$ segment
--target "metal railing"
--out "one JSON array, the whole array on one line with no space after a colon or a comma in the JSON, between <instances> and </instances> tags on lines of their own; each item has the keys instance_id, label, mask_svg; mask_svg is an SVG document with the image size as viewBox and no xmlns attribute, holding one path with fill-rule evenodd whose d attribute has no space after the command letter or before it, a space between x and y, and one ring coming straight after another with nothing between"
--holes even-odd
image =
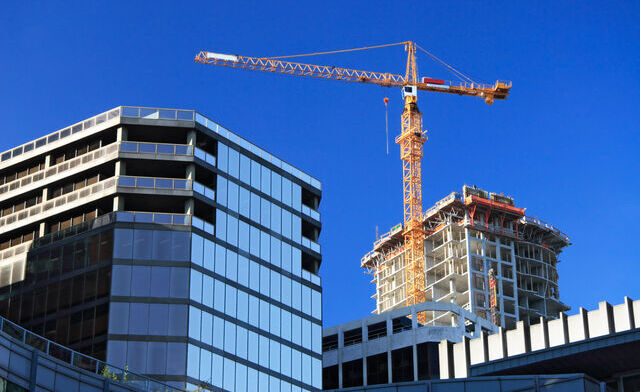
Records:
<instances>
[{"instance_id":1,"label":"metal railing","mask_svg":"<svg viewBox=\"0 0 640 392\"><path fill-rule=\"evenodd\" d=\"M150 154L158 155L162 154L169 155L184 155L188 156L193 155L194 146L179 144L156 143L124 141L120 143L120 151L123 152Z\"/></svg>"},{"instance_id":2,"label":"metal railing","mask_svg":"<svg viewBox=\"0 0 640 392\"><path fill-rule=\"evenodd\" d=\"M73 134L87 130L110 120L120 117L120 107L107 111L71 126L47 135L37 140L29 142L0 154L0 162L5 162L15 157L21 156L23 154L30 153L50 143L56 142Z\"/></svg>"},{"instance_id":3,"label":"metal railing","mask_svg":"<svg viewBox=\"0 0 640 392\"><path fill-rule=\"evenodd\" d=\"M301 209L302 213L318 221L320 221L320 213L317 211L303 204Z\"/></svg>"},{"instance_id":4,"label":"metal railing","mask_svg":"<svg viewBox=\"0 0 640 392\"><path fill-rule=\"evenodd\" d=\"M194 181L193 184L193 191L202 195L208 198L213 201L215 201L215 191L212 189L198 182Z\"/></svg>"},{"instance_id":5,"label":"metal railing","mask_svg":"<svg viewBox=\"0 0 640 392\"><path fill-rule=\"evenodd\" d=\"M144 107L122 106L122 117L152 119L180 120L187 121L194 121L195 111L191 110L168 109Z\"/></svg>"},{"instance_id":6,"label":"metal railing","mask_svg":"<svg viewBox=\"0 0 640 392\"><path fill-rule=\"evenodd\" d=\"M10 182L0 187L0 195L10 192L31 184L57 175L88 163L92 163L96 160L109 155L117 151L117 143L112 143L93 151L77 157L43 169L22 178Z\"/></svg>"},{"instance_id":7,"label":"metal railing","mask_svg":"<svg viewBox=\"0 0 640 392\"><path fill-rule=\"evenodd\" d=\"M0 218L0 231L8 231L7 226L30 217L37 217L41 220L40 214L47 212L52 209L57 208L84 198L96 194L114 187L117 178L111 177L95 184L54 198L17 212L15 212L4 217Z\"/></svg>"},{"instance_id":8,"label":"metal railing","mask_svg":"<svg viewBox=\"0 0 640 392\"><path fill-rule=\"evenodd\" d=\"M124 222L147 223L163 224L182 225L191 225L191 215L185 214L164 213L154 212L132 211L119 211L114 213L116 222Z\"/></svg>"},{"instance_id":9,"label":"metal railing","mask_svg":"<svg viewBox=\"0 0 640 392\"><path fill-rule=\"evenodd\" d=\"M143 391L152 392L180 392L182 391L150 378L107 363L95 358L86 355L63 346L30 331L0 316L0 330L5 335L52 357L62 361L72 366L107 378L114 381L134 387Z\"/></svg>"},{"instance_id":10,"label":"metal railing","mask_svg":"<svg viewBox=\"0 0 640 392\"><path fill-rule=\"evenodd\" d=\"M216 157L211 154L210 154L203 150L196 147L194 150L194 156L212 165L212 166L216 166L216 161L217 163Z\"/></svg>"},{"instance_id":11,"label":"metal railing","mask_svg":"<svg viewBox=\"0 0 640 392\"><path fill-rule=\"evenodd\" d=\"M318 253L320 253L321 247L319 246L321 245L316 242L303 236L301 239L301 244L306 247Z\"/></svg>"},{"instance_id":12,"label":"metal railing","mask_svg":"<svg viewBox=\"0 0 640 392\"><path fill-rule=\"evenodd\" d=\"M214 225L210 223L198 218L192 215L191 220L191 225L212 235L214 235Z\"/></svg>"},{"instance_id":13,"label":"metal railing","mask_svg":"<svg viewBox=\"0 0 640 392\"><path fill-rule=\"evenodd\" d=\"M525 224L534 224L540 227L545 228L561 236L566 242L570 242L570 238L560 230L554 226L543 221L539 219L528 216L524 216L519 220Z\"/></svg>"},{"instance_id":14,"label":"metal railing","mask_svg":"<svg viewBox=\"0 0 640 392\"><path fill-rule=\"evenodd\" d=\"M191 180L183 179L137 176L118 176L118 186L121 187L135 188L156 189L160 190L164 189L169 190L192 190L193 185Z\"/></svg>"}]
</instances>

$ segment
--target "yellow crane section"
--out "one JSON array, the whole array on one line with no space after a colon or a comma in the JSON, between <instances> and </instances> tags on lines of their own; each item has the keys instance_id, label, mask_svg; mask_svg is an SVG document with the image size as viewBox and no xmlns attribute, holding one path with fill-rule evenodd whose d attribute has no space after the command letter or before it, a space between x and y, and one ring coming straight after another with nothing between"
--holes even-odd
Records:
<instances>
[{"instance_id":1,"label":"yellow crane section","mask_svg":"<svg viewBox=\"0 0 640 392\"><path fill-rule=\"evenodd\" d=\"M490 106L496 99L501 100L507 99L511 86L511 82L499 81L493 84L484 84L475 82L417 45L414 41L327 52L313 53L291 56L267 57L252 57L201 51L195 56L195 61L199 63L283 74L379 85L385 87L401 87L404 100L404 108L401 119L401 133L394 141L400 145L401 157L403 164L404 241L406 266L405 271L407 305L413 305L425 301L425 285L423 243L425 232L422 226L422 200L421 161L423 154L423 146L427 139L422 124L422 116L417 105L417 91L426 91L483 98ZM391 46L404 45L407 56L406 70L405 75L358 70L340 67L292 62L281 60L287 58L364 50ZM419 81L416 59L416 50L421 50L466 80L456 82L424 77ZM424 314L418 314L418 321L424 323Z\"/></svg>"}]
</instances>

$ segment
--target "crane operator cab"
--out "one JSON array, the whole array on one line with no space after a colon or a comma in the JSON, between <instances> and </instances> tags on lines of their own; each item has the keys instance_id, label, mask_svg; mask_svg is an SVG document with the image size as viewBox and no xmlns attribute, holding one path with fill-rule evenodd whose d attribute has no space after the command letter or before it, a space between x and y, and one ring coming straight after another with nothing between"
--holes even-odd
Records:
<instances>
[{"instance_id":1,"label":"crane operator cab","mask_svg":"<svg viewBox=\"0 0 640 392\"><path fill-rule=\"evenodd\" d=\"M402 89L402 94L403 98L410 96L417 97L417 86L404 86Z\"/></svg>"}]
</instances>

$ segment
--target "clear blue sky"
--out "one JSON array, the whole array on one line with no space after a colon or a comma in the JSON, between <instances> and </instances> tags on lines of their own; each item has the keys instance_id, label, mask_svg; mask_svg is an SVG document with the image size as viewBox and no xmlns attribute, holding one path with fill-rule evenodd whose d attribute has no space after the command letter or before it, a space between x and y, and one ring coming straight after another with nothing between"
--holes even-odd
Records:
<instances>
[{"instance_id":1,"label":"clear blue sky","mask_svg":"<svg viewBox=\"0 0 640 392\"><path fill-rule=\"evenodd\" d=\"M471 1L391 2L238 2L106 2L3 2L0 7L0 103L2 150L119 105L135 105L196 109L323 181L322 232L325 325L330 325L365 316L374 308L373 286L358 265L361 256L370 249L378 225L382 233L401 220L401 168L397 146L392 143L390 155L386 156L383 97L390 97L390 133L394 137L400 129L401 96L397 89L203 66L192 61L200 49L259 56L301 53L413 40L478 80L513 79L513 91L508 100L488 107L480 99L424 93L418 100L430 138L425 148L423 192L426 207L466 183L511 195L526 211L563 229L574 243L563 253L559 269L561 298L576 311L579 306L593 309L601 299L620 304L624 295L640 299L640 259L638 255L640 120L638 105L640 101L640 2L493 2L490 8ZM317 57L313 61L377 71L402 73L405 59L401 47L367 53ZM423 56L419 58L420 74L451 79L449 74Z\"/></svg>"}]
</instances>

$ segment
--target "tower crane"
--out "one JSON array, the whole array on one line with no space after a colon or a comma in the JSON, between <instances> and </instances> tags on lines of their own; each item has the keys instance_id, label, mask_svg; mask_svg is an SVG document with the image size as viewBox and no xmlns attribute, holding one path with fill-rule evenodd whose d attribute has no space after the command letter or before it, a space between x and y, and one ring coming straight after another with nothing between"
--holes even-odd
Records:
<instances>
[{"instance_id":1,"label":"tower crane","mask_svg":"<svg viewBox=\"0 0 640 392\"><path fill-rule=\"evenodd\" d=\"M378 85L384 87L401 87L404 101L404 109L401 116L401 133L394 141L400 145L400 153L403 164L404 242L406 267L405 272L406 302L408 306L426 301L425 291L426 287L425 278L423 241L426 233L423 227L421 169L421 160L423 156L423 146L427 139L422 123L422 115L417 106L418 91L423 91L479 97L490 105L496 100L506 100L511 87L511 81L498 81L493 84L476 83L463 74L411 41L335 51L276 57L252 57L201 51L195 56L195 62L205 64L284 74ZM407 54L407 61L404 75L360 70L331 66L292 62L283 60L298 57L348 52L393 46L403 45ZM424 77L419 81L416 55L419 49L460 77L466 79L456 82ZM425 314L418 314L418 321L424 323Z\"/></svg>"}]
</instances>

